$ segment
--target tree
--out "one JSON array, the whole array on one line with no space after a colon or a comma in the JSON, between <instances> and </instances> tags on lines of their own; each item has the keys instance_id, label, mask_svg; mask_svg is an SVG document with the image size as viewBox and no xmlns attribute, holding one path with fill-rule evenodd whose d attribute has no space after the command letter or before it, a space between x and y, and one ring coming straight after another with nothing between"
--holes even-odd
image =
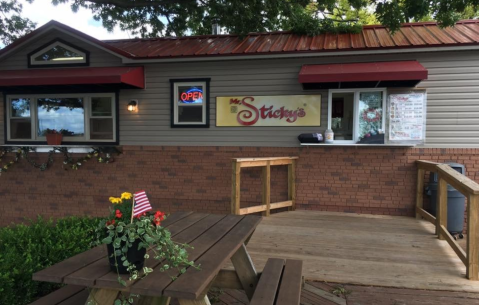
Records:
<instances>
[{"instance_id":1,"label":"tree","mask_svg":"<svg viewBox=\"0 0 479 305\"><path fill-rule=\"evenodd\" d=\"M53 4L66 3L71 5L73 12L82 7L91 10L95 19L101 22L106 29L111 30L118 25L122 30L126 30L136 36L147 37L193 34L210 34L213 25L217 24L227 32L244 35L250 32L258 32L282 30L291 30L295 33L313 35L325 32L358 32L363 24L380 23L388 27L393 32L399 29L401 23L414 21L435 19L443 26L450 26L463 17L476 17L479 5L479 0L51 0ZM12 28L21 31L30 31L32 24L27 21L17 24ZM0 2L16 3L14 0ZM21 10L21 5L15 6Z\"/></svg>"},{"instance_id":2,"label":"tree","mask_svg":"<svg viewBox=\"0 0 479 305\"><path fill-rule=\"evenodd\" d=\"M10 43L16 39L35 29L36 24L31 21L27 18L22 18L20 15L22 11L22 4L18 3L14 0L0 0L0 38L2 42L6 45Z\"/></svg>"},{"instance_id":3,"label":"tree","mask_svg":"<svg viewBox=\"0 0 479 305\"><path fill-rule=\"evenodd\" d=\"M53 3L70 3L73 10L83 7L92 10L95 20L100 20L107 29L111 30L118 24L121 29L131 31L144 37L167 35L202 34L209 34L213 24L217 23L229 33L245 34L249 32L289 30L302 34L317 34L325 31L332 32L346 32L357 31L363 23L379 22L388 27L393 31L397 30L402 22L420 20L429 16L435 19L443 26L451 26L468 10L468 16L477 12L479 0L52 0Z\"/></svg>"}]
</instances>

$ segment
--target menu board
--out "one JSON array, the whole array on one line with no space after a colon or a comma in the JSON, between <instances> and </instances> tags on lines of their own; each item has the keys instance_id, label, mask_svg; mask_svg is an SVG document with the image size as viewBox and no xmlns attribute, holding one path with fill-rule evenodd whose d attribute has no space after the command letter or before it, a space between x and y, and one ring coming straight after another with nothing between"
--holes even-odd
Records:
<instances>
[{"instance_id":1,"label":"menu board","mask_svg":"<svg viewBox=\"0 0 479 305\"><path fill-rule=\"evenodd\" d=\"M389 117L389 141L414 142L424 142L425 138L426 106L426 92L410 92L408 93L389 94L389 101L388 109Z\"/></svg>"}]
</instances>

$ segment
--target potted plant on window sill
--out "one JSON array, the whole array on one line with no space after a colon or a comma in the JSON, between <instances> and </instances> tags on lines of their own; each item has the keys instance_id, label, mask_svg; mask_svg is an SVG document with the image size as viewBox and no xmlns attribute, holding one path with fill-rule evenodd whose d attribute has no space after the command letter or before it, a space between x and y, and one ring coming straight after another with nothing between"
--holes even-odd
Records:
<instances>
[{"instance_id":1,"label":"potted plant on window sill","mask_svg":"<svg viewBox=\"0 0 479 305\"><path fill-rule=\"evenodd\" d=\"M61 145L63 138L63 136L61 132L59 132L55 129L47 129L46 134L47 145Z\"/></svg>"},{"instance_id":2,"label":"potted plant on window sill","mask_svg":"<svg viewBox=\"0 0 479 305\"><path fill-rule=\"evenodd\" d=\"M153 258L164 262L161 267L154 270L166 271L175 267L181 273L186 272L187 267L199 268L193 262L188 260L187 245L174 242L168 229L161 226L161 222L168 217L160 211L152 212L144 212L133 218L134 203L132 193L125 192L119 198L111 197L109 199L112 205L110 209L110 216L106 219L101 220L95 231L96 235L95 245L106 244L110 269L118 274L118 281L121 285L126 286L126 279L119 274L129 274L128 281L138 280L153 272L152 268L144 266L145 259ZM132 299L120 295L119 304L130 304Z\"/></svg>"}]
</instances>

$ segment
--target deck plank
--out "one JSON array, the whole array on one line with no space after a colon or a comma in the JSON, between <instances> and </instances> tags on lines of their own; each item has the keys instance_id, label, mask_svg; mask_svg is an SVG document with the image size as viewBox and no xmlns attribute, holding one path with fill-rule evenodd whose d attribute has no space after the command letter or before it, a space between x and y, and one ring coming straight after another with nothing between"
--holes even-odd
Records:
<instances>
[{"instance_id":1,"label":"deck plank","mask_svg":"<svg viewBox=\"0 0 479 305\"><path fill-rule=\"evenodd\" d=\"M257 228L247 247L258 271L262 270L268 258L297 259L304 261L303 274L306 280L362 285L431 290L444 290L466 292L479 292L479 282L470 281L465 278L465 266L446 242L438 240L434 233L434 226L426 221L408 217L399 217L379 215L364 215L349 213L342 213L299 210L274 214L264 219Z\"/></svg>"},{"instance_id":2,"label":"deck plank","mask_svg":"<svg viewBox=\"0 0 479 305\"><path fill-rule=\"evenodd\" d=\"M343 285L336 283L315 282L307 281L306 285L314 286L324 291L320 294L303 289L301 296L301 305L333 305L344 304L345 301L347 305L479 305L479 294L444 291L416 290L412 289L375 287L371 286ZM244 292L226 289L220 296L220 302L216 303L212 303L212 305L250 305ZM323 295L331 293L331 290L339 286L344 287L348 293L346 297L342 296L332 300L324 298ZM171 305L176 305L173 301Z\"/></svg>"}]
</instances>

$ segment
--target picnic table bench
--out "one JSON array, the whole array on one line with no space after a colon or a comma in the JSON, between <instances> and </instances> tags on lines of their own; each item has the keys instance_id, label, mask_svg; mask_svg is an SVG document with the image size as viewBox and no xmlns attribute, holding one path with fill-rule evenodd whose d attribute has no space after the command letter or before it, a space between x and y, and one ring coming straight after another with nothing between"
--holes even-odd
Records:
<instances>
[{"instance_id":1,"label":"picnic table bench","mask_svg":"<svg viewBox=\"0 0 479 305\"><path fill-rule=\"evenodd\" d=\"M67 286L45 297L46 301L49 297L49 303L42 303L42 299L36 301L35 305L50 304L85 304L92 300L94 304L111 305L121 291L140 295L140 304L169 304L171 298L176 298L181 305L209 305L210 303L206 294L211 287L240 289L244 290L250 300L256 299L258 280L260 284L270 278L269 265L274 264L277 275L280 263L276 260L268 261L265 276L260 278L246 249L246 245L262 217L256 216L218 215L188 212L178 212L172 214L163 222L163 226L168 228L174 241L181 243L187 243L193 247L188 251L189 259L200 265L200 269L190 268L183 274L171 269L167 272L158 271L164 263L152 258L145 261L146 266L157 270L140 280L127 281L129 275L120 275L127 283L127 287L122 286L118 281L118 274L111 271L107 257L106 245L99 246L38 272L33 275L33 280L67 284ZM284 279L277 283L276 290L286 291L288 279L297 277L299 267L299 282L292 286L301 288L301 264L279 260L285 264L280 266ZM223 270L222 268L230 259L235 270ZM297 302L287 303L289 305L299 304L299 293ZM171 276L178 276L174 281ZM296 275L290 278L289 273ZM296 272L291 271L296 268Z\"/></svg>"}]
</instances>

